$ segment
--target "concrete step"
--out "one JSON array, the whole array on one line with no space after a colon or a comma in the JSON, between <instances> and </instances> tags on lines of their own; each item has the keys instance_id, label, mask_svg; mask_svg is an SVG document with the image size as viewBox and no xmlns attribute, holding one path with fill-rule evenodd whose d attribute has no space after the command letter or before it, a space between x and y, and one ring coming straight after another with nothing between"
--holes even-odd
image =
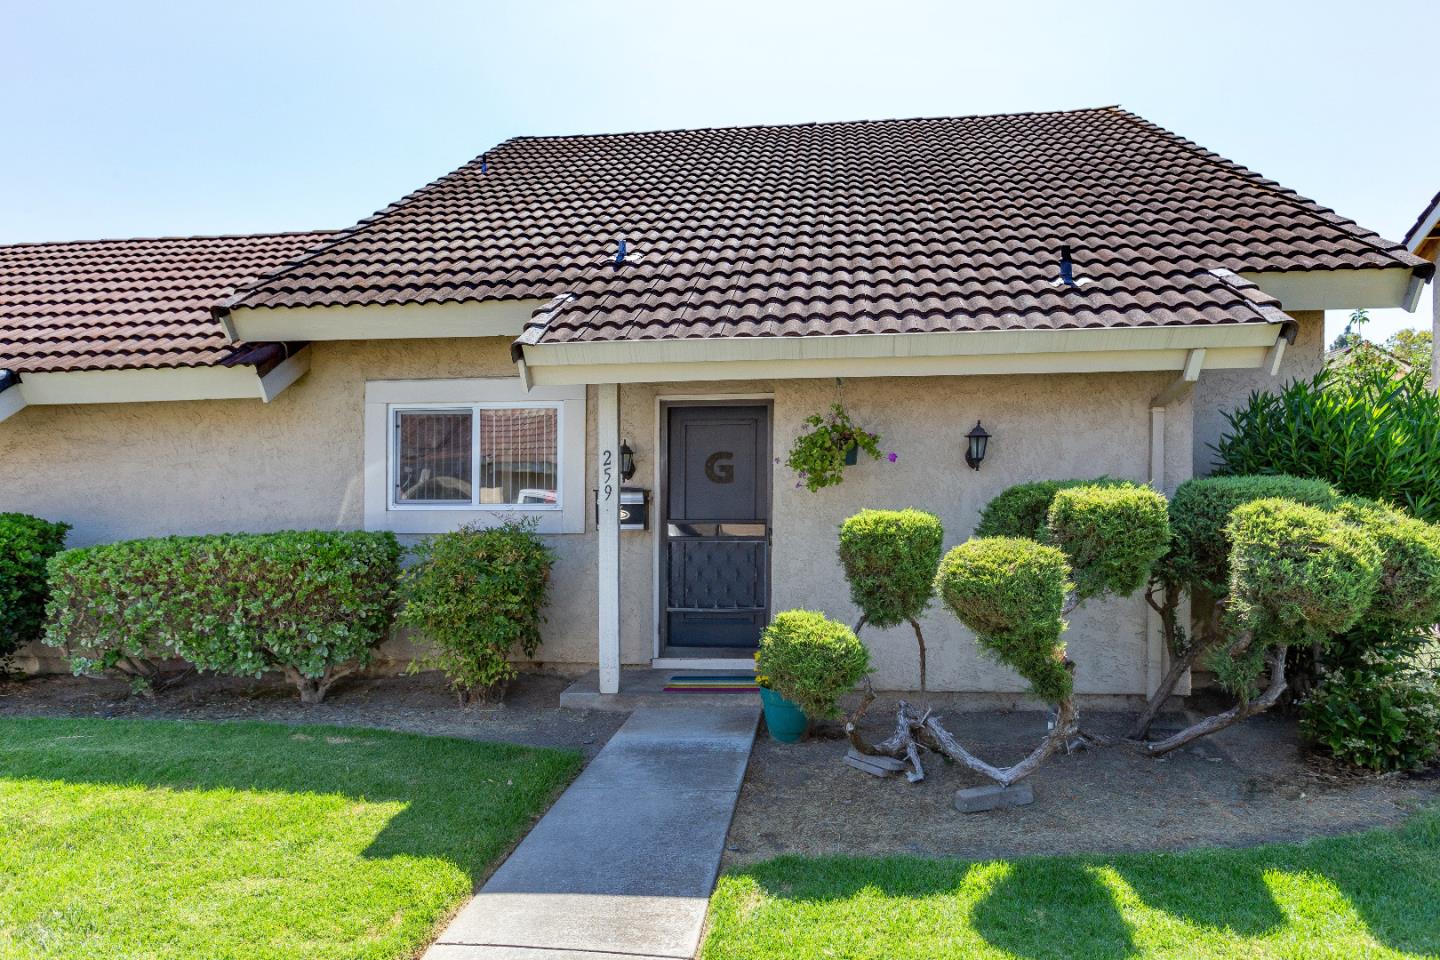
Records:
<instances>
[{"instance_id":1,"label":"concrete step","mask_svg":"<svg viewBox=\"0 0 1440 960\"><path fill-rule=\"evenodd\" d=\"M591 671L575 680L560 696L560 705L565 708L630 712L641 707L671 708L676 707L713 707L760 706L759 693L664 692L664 687L672 676L715 676L753 674L753 662L748 660L738 660L736 669L722 671L708 670L632 668L622 670L619 694L600 694L598 671Z\"/></svg>"}]
</instances>

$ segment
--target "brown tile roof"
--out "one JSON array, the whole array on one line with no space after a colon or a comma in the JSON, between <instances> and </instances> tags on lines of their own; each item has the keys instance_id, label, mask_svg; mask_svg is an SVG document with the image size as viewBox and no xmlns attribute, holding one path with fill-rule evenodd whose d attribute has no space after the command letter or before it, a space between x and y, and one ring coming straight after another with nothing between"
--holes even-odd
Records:
<instances>
[{"instance_id":1,"label":"brown tile roof","mask_svg":"<svg viewBox=\"0 0 1440 960\"><path fill-rule=\"evenodd\" d=\"M30 372L208 366L242 356L251 347L228 342L219 323L212 316L210 307L242 285L284 264L332 235L328 231L244 236L166 238L0 245L0 370Z\"/></svg>"},{"instance_id":2,"label":"brown tile roof","mask_svg":"<svg viewBox=\"0 0 1440 960\"><path fill-rule=\"evenodd\" d=\"M1422 265L1404 249L1290 191L1117 107L1069 112L515 139L392 205L230 301L248 307L450 302L561 296L525 337L530 341L1218 323L1258 319L1254 305L1273 302L1252 290L1248 294L1209 271L1288 271ZM1061 245L1073 247L1076 273L1091 281L1077 288L1055 286ZM613 266L618 237L629 243L627 263Z\"/></svg>"}]
</instances>

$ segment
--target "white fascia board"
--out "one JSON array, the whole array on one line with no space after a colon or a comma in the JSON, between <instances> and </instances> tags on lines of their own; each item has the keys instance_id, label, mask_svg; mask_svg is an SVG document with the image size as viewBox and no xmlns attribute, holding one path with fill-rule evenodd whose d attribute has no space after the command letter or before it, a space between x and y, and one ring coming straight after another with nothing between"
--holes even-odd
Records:
<instances>
[{"instance_id":1,"label":"white fascia board","mask_svg":"<svg viewBox=\"0 0 1440 960\"><path fill-rule=\"evenodd\" d=\"M1263 291L1279 300L1284 311L1399 308L1413 310L1412 285L1413 269L1406 267L1367 269L1346 269L1278 272L1241 272L1239 276L1255 284Z\"/></svg>"},{"instance_id":2,"label":"white fascia board","mask_svg":"<svg viewBox=\"0 0 1440 960\"><path fill-rule=\"evenodd\" d=\"M23 395L19 384L15 384L0 393L0 421L4 421L18 412L26 406L27 402Z\"/></svg>"},{"instance_id":3,"label":"white fascia board","mask_svg":"<svg viewBox=\"0 0 1440 960\"><path fill-rule=\"evenodd\" d=\"M672 380L793 379L839 376L915 376L1184 370L1194 350L1207 350L1206 368L1258 367L1281 331L1279 322L1188 327L1158 327L1094 330L1024 331L840 336L586 342L524 346L524 362L534 384L659 382Z\"/></svg>"},{"instance_id":4,"label":"white fascia board","mask_svg":"<svg viewBox=\"0 0 1440 960\"><path fill-rule=\"evenodd\" d=\"M1424 220L1414 232L1409 236L1408 251L1417 256L1420 248L1440 224L1440 202L1434 203L1426 212Z\"/></svg>"},{"instance_id":5,"label":"white fascia board","mask_svg":"<svg viewBox=\"0 0 1440 960\"><path fill-rule=\"evenodd\" d=\"M549 301L538 299L456 303L265 308L235 308L221 318L230 339L252 342L446 338L451 337L516 337L523 331L535 310Z\"/></svg>"},{"instance_id":6,"label":"white fascia board","mask_svg":"<svg viewBox=\"0 0 1440 960\"><path fill-rule=\"evenodd\" d=\"M160 369L76 371L24 373L19 387L5 392L19 391L29 405L99 404L167 401L234 399L258 399L268 402L309 368L308 351L303 351L278 365L263 377L258 376L254 366L173 368Z\"/></svg>"}]
</instances>

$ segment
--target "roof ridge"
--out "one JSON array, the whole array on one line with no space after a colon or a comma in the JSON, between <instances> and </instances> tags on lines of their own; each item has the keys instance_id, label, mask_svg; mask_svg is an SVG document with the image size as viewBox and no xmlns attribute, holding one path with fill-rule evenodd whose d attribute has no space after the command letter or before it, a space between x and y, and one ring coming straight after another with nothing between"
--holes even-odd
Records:
<instances>
[{"instance_id":1,"label":"roof ridge","mask_svg":"<svg viewBox=\"0 0 1440 960\"><path fill-rule=\"evenodd\" d=\"M889 124L932 123L942 121L1082 114L1112 111L1128 112L1117 104L1080 108L905 117L870 119L716 125L696 127L681 127L598 133L521 135L509 138L496 145L492 151L513 142L618 138L672 134L754 130L797 129L821 127L864 126Z\"/></svg>"},{"instance_id":2,"label":"roof ridge","mask_svg":"<svg viewBox=\"0 0 1440 960\"><path fill-rule=\"evenodd\" d=\"M342 231L332 229L316 229L269 232L265 233L207 234L130 237L105 237L87 240L31 241L0 244L0 251L18 248L75 246L102 244L141 243L166 243L188 241L275 239L290 237L335 235Z\"/></svg>"},{"instance_id":3,"label":"roof ridge","mask_svg":"<svg viewBox=\"0 0 1440 960\"><path fill-rule=\"evenodd\" d=\"M1402 244L1395 243L1363 227L1356 221L1254 170L1156 123L1118 106L1114 111L1124 119L1139 126L1148 128L1189 150L1211 165L1241 177L1262 188L1309 215L1341 228L1353 239L1368 246L1375 251L1402 261L1407 257L1416 260L1415 266L1423 262L1408 252ZM1391 244L1386 247L1376 240Z\"/></svg>"}]
</instances>

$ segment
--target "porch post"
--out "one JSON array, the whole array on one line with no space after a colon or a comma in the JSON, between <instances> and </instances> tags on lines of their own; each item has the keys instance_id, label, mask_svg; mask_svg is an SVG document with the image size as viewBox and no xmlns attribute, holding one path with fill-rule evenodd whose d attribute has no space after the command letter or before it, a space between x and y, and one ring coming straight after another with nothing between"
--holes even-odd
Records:
<instances>
[{"instance_id":1,"label":"porch post","mask_svg":"<svg viewBox=\"0 0 1440 960\"><path fill-rule=\"evenodd\" d=\"M618 384L599 384L597 388L598 401L597 476L598 492L597 546L598 636L599 691L603 694L618 694L620 685L620 583L619 538L620 437Z\"/></svg>"}]
</instances>

